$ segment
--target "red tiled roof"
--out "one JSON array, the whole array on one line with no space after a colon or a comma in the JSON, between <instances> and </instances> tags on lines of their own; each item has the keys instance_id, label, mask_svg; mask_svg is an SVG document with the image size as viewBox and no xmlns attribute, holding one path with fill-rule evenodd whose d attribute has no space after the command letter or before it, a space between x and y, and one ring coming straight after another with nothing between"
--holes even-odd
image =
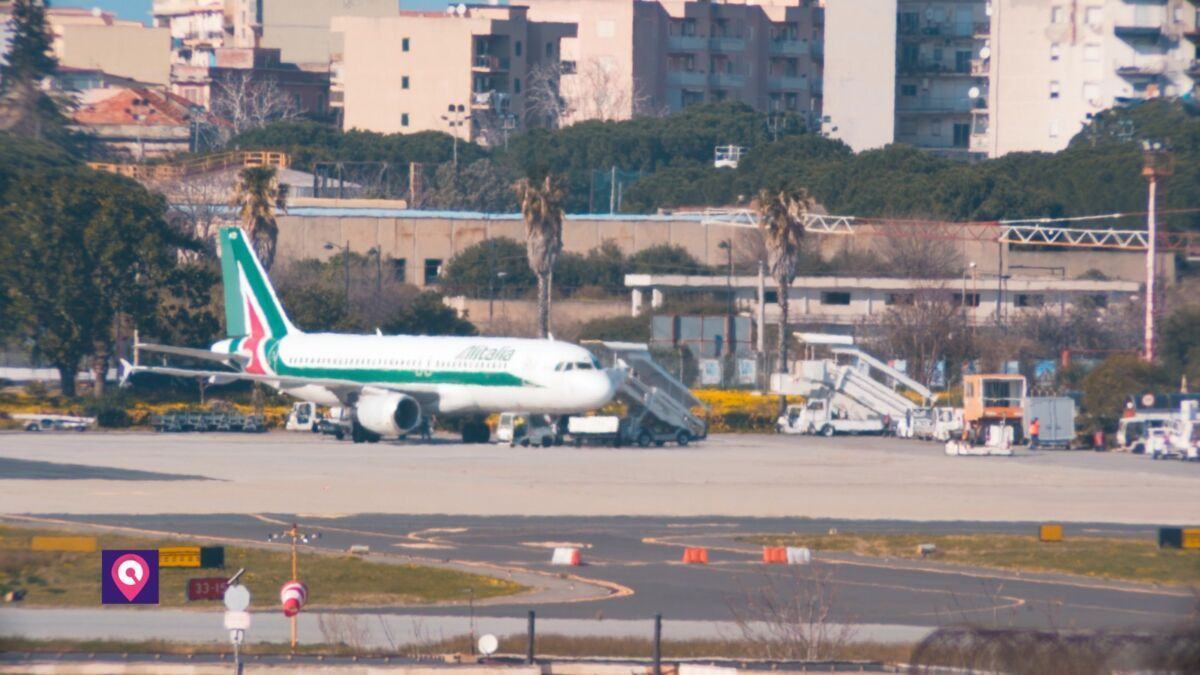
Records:
<instances>
[{"instance_id":1,"label":"red tiled roof","mask_svg":"<svg viewBox=\"0 0 1200 675\"><path fill-rule=\"evenodd\" d=\"M171 93L143 88L118 89L112 95L94 102L81 105L71 116L78 123L86 125L121 125L138 124L150 126L187 126L191 120L190 103L187 99Z\"/></svg>"}]
</instances>

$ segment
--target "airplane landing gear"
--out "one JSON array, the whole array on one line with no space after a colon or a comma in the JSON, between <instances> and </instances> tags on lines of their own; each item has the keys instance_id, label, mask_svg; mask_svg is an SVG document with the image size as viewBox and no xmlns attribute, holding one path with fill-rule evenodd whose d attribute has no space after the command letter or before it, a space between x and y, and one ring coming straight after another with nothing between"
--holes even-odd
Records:
<instances>
[{"instance_id":1,"label":"airplane landing gear","mask_svg":"<svg viewBox=\"0 0 1200 675\"><path fill-rule=\"evenodd\" d=\"M377 443L382 439L379 435L369 431L356 421L352 422L351 438L354 443Z\"/></svg>"}]
</instances>

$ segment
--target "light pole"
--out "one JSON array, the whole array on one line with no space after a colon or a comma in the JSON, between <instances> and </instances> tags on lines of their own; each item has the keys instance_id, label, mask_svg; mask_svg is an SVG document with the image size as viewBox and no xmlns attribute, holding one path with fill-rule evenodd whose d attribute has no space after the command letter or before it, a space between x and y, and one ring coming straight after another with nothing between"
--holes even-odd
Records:
<instances>
[{"instance_id":1,"label":"light pole","mask_svg":"<svg viewBox=\"0 0 1200 675\"><path fill-rule=\"evenodd\" d=\"M368 251L368 255L372 255L375 257L376 267L376 295L379 296L382 294L382 254L381 247L375 246Z\"/></svg>"},{"instance_id":2,"label":"light pole","mask_svg":"<svg viewBox=\"0 0 1200 675\"><path fill-rule=\"evenodd\" d=\"M727 257L726 283L727 289L727 309L725 338L727 355L732 354L733 350L732 340L734 308L734 298L732 286L733 265L732 256L732 251L733 247L731 239L724 239L718 245L719 248L726 251Z\"/></svg>"},{"instance_id":3,"label":"light pole","mask_svg":"<svg viewBox=\"0 0 1200 675\"><path fill-rule=\"evenodd\" d=\"M459 134L458 129L463 126L465 122L471 119L471 116L465 114L466 110L464 104L449 104L447 108L447 114L441 116L443 120L447 121L453 140L452 160L454 169L457 170L457 164L458 158L457 154L458 138Z\"/></svg>"},{"instance_id":4,"label":"light pole","mask_svg":"<svg viewBox=\"0 0 1200 675\"><path fill-rule=\"evenodd\" d=\"M324 250L339 250L343 258L345 303L348 311L350 303L350 263L349 259L350 251L350 245L348 239L343 247L328 241L324 245Z\"/></svg>"},{"instance_id":5,"label":"light pole","mask_svg":"<svg viewBox=\"0 0 1200 675\"><path fill-rule=\"evenodd\" d=\"M496 281L499 280L502 284L508 273L505 271L500 271L490 275L489 304L489 325L492 322L494 314L494 302L496 290Z\"/></svg>"},{"instance_id":6,"label":"light pole","mask_svg":"<svg viewBox=\"0 0 1200 675\"><path fill-rule=\"evenodd\" d=\"M1159 142L1143 141L1144 160L1143 175L1148 181L1147 234L1147 248L1145 265L1146 277L1146 294L1144 328L1144 349L1143 356L1146 361L1151 362L1155 360L1155 293L1157 241L1156 203L1158 179L1170 176L1173 172L1172 158Z\"/></svg>"}]
</instances>

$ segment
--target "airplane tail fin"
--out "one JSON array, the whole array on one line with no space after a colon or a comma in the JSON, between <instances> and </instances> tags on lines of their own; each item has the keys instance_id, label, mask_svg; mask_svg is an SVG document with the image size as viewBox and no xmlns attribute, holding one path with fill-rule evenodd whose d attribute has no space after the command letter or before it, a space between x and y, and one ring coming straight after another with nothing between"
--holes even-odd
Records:
<instances>
[{"instance_id":1,"label":"airplane tail fin","mask_svg":"<svg viewBox=\"0 0 1200 675\"><path fill-rule=\"evenodd\" d=\"M287 334L300 332L289 320L245 232L241 228L229 227L221 230L220 237L222 277L224 290L227 336L232 337L250 336L280 338Z\"/></svg>"}]
</instances>

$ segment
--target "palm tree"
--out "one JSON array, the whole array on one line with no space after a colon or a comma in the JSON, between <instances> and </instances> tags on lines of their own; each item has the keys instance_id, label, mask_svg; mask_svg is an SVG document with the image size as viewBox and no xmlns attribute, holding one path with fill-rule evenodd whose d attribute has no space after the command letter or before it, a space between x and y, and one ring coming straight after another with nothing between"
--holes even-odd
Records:
<instances>
[{"instance_id":1,"label":"palm tree","mask_svg":"<svg viewBox=\"0 0 1200 675\"><path fill-rule=\"evenodd\" d=\"M278 235L278 228L275 217L275 208L286 212L287 185L279 182L276 169L270 166L245 168L240 173L233 200L234 206L238 209L243 228L247 231L254 249L266 271L270 270L274 260Z\"/></svg>"},{"instance_id":2,"label":"palm tree","mask_svg":"<svg viewBox=\"0 0 1200 675\"><path fill-rule=\"evenodd\" d=\"M563 203L566 192L561 178L547 174L541 182L525 178L517 182L514 188L521 203L521 210L526 226L526 243L528 262L538 279L538 325L540 337L549 336L549 308L553 266L562 249Z\"/></svg>"},{"instance_id":3,"label":"palm tree","mask_svg":"<svg viewBox=\"0 0 1200 675\"><path fill-rule=\"evenodd\" d=\"M761 190L754 198L751 205L757 214L766 249L768 269L776 283L781 316L777 340L777 372L787 372L787 351L788 341L787 330L789 314L789 290L797 274L804 237L807 216L815 203L804 188L795 190ZM785 405L785 399L781 398L781 406Z\"/></svg>"}]
</instances>

